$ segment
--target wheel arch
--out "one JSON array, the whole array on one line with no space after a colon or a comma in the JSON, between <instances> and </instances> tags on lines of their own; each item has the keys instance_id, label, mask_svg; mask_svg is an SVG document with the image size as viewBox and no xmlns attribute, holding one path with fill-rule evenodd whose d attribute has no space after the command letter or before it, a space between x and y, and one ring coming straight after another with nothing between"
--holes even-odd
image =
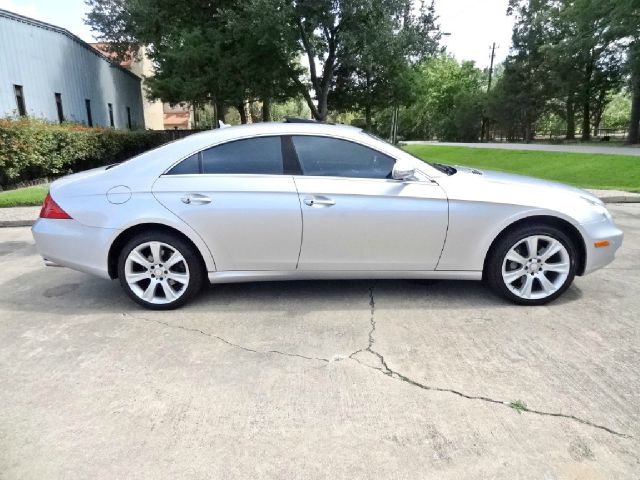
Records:
<instances>
[{"instance_id":1,"label":"wheel arch","mask_svg":"<svg viewBox=\"0 0 640 480\"><path fill-rule=\"evenodd\" d=\"M501 230L499 234L494 238L490 246L486 252L483 264L483 278L486 271L489 259L500 239L515 229L524 226L536 224L537 225L545 225L552 226L561 230L572 240L578 252L578 263L576 273L579 276L583 275L586 267L586 245L583 237L577 227L570 222L562 218L551 215L534 215L522 218L511 223Z\"/></svg>"},{"instance_id":2,"label":"wheel arch","mask_svg":"<svg viewBox=\"0 0 640 480\"><path fill-rule=\"evenodd\" d=\"M147 231L154 230L178 236L190 246L199 257L205 272L208 270L208 266L205 255L199 247L186 234L174 227L160 223L151 222L133 225L127 228L118 234L111 244L109 250L107 260L108 272L110 279L116 279L118 276L117 265L119 256L122 249L128 241L136 235Z\"/></svg>"}]
</instances>

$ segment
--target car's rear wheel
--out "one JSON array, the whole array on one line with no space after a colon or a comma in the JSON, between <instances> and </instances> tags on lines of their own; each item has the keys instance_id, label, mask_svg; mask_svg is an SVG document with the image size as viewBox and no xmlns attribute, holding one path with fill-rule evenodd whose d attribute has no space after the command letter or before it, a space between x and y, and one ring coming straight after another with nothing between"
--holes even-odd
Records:
<instances>
[{"instance_id":1,"label":"car's rear wheel","mask_svg":"<svg viewBox=\"0 0 640 480\"><path fill-rule=\"evenodd\" d=\"M200 258L190 245L179 237L165 232L148 232L134 237L123 247L118 260L118 276L123 289L134 301L147 308L157 310L166 310L176 308L184 304L200 290L203 282L204 272Z\"/></svg>"},{"instance_id":2,"label":"car's rear wheel","mask_svg":"<svg viewBox=\"0 0 640 480\"><path fill-rule=\"evenodd\" d=\"M488 284L495 293L516 303L524 305L541 305L552 301L561 295L571 284L575 276L577 265L577 249L569 237L562 231L556 227L544 225L530 225L514 229L499 239L489 256L485 272L485 278Z\"/></svg>"}]
</instances>

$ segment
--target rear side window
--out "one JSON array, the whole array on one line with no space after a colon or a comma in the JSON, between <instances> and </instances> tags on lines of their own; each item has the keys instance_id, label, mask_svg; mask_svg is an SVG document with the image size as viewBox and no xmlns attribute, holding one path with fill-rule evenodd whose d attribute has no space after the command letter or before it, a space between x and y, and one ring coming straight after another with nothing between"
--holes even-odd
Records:
<instances>
[{"instance_id":1,"label":"rear side window","mask_svg":"<svg viewBox=\"0 0 640 480\"><path fill-rule=\"evenodd\" d=\"M334 138L310 136L292 136L293 143L304 175L319 176L328 176L362 178L375 178L380 179L391 178L391 173L395 163L394 159L375 150L353 142Z\"/></svg>"},{"instance_id":2,"label":"rear side window","mask_svg":"<svg viewBox=\"0 0 640 480\"><path fill-rule=\"evenodd\" d=\"M170 170L166 173L169 175L192 174L196 174L200 173L199 159L199 155L200 154L196 153L176 165Z\"/></svg>"},{"instance_id":3,"label":"rear side window","mask_svg":"<svg viewBox=\"0 0 640 480\"><path fill-rule=\"evenodd\" d=\"M258 137L230 142L205 150L201 153L202 157L202 169L204 174L283 174L283 166L281 142L280 137Z\"/></svg>"},{"instance_id":4,"label":"rear side window","mask_svg":"<svg viewBox=\"0 0 640 480\"><path fill-rule=\"evenodd\" d=\"M179 163L167 172L168 175L193 174L203 173L212 174L283 174L283 157L280 137L259 137L255 138L234 141L213 147L193 155Z\"/></svg>"}]
</instances>

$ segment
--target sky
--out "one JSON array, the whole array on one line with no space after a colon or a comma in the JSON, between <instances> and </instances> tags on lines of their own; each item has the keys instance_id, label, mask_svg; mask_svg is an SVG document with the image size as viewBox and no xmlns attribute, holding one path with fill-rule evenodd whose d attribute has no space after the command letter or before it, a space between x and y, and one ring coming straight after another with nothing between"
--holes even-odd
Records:
<instances>
[{"instance_id":1,"label":"sky","mask_svg":"<svg viewBox=\"0 0 640 480\"><path fill-rule=\"evenodd\" d=\"M496 41L496 62L502 61L508 54L511 39L512 19L506 16L507 0L436 0L435 6L442 32L451 33L441 41L458 60L474 60L479 67L489 66L491 44ZM83 21L88 9L83 0L0 0L0 8L30 17L65 28L89 43L94 40L91 30Z\"/></svg>"}]
</instances>

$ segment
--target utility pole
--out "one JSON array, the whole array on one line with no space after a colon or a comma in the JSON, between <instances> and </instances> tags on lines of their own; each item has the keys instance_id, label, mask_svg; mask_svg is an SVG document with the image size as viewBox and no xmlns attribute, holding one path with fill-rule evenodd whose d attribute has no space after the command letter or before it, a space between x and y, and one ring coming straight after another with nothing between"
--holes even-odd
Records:
<instances>
[{"instance_id":1,"label":"utility pole","mask_svg":"<svg viewBox=\"0 0 640 480\"><path fill-rule=\"evenodd\" d=\"M492 44L491 51L490 64L488 82L487 95L491 88L492 82L494 61L495 57L495 52L496 44L494 41ZM481 142L484 142L486 133L487 125L487 120L484 113L482 117L481 136Z\"/></svg>"},{"instance_id":2,"label":"utility pole","mask_svg":"<svg viewBox=\"0 0 640 480\"><path fill-rule=\"evenodd\" d=\"M487 92L489 92L491 88L492 82L493 71L495 55L495 51L496 45L494 41L492 45L489 74L488 83L488 88Z\"/></svg>"}]
</instances>

